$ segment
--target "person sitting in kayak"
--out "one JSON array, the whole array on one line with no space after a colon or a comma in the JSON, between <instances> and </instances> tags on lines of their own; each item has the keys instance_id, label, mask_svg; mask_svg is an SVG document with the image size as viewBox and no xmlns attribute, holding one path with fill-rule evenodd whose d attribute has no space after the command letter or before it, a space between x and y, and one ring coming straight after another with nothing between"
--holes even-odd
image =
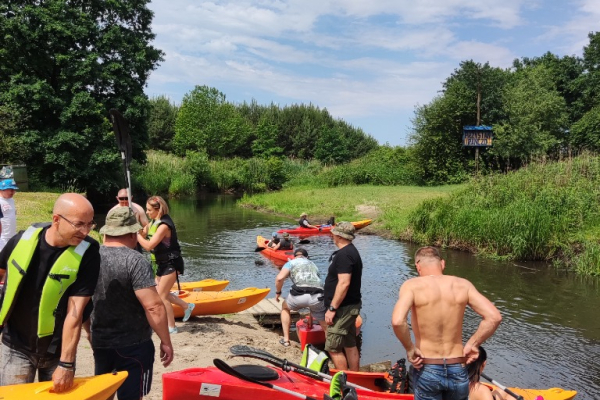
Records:
<instances>
[{"instance_id":1,"label":"person sitting in kayak","mask_svg":"<svg viewBox=\"0 0 600 400\"><path fill-rule=\"evenodd\" d=\"M331 216L327 222L325 224L321 225L319 229L321 229L327 227L331 227L335 225L335 217L333 216Z\"/></svg>"},{"instance_id":2,"label":"person sitting in kayak","mask_svg":"<svg viewBox=\"0 0 600 400\"><path fill-rule=\"evenodd\" d=\"M285 231L282 235L282 237L276 245L271 248L274 250L292 250L293 246L293 245L289 238L289 233Z\"/></svg>"},{"instance_id":3,"label":"person sitting in kayak","mask_svg":"<svg viewBox=\"0 0 600 400\"><path fill-rule=\"evenodd\" d=\"M267 247L272 248L273 248L280 243L280 239L278 236L277 232L273 232L272 234L272 238L268 243Z\"/></svg>"},{"instance_id":4,"label":"person sitting in kayak","mask_svg":"<svg viewBox=\"0 0 600 400\"><path fill-rule=\"evenodd\" d=\"M469 378L469 400L514 400L514 397L497 389L492 391L486 386L480 383L481 375L486 365L487 355L485 349L481 346L479 346L479 356L475 361L467 365L467 369Z\"/></svg>"},{"instance_id":5,"label":"person sitting in kayak","mask_svg":"<svg viewBox=\"0 0 600 400\"><path fill-rule=\"evenodd\" d=\"M319 229L320 231L320 227L319 226L311 225L307 219L307 213L303 212L300 217L299 223L300 227L315 229Z\"/></svg>"}]
</instances>

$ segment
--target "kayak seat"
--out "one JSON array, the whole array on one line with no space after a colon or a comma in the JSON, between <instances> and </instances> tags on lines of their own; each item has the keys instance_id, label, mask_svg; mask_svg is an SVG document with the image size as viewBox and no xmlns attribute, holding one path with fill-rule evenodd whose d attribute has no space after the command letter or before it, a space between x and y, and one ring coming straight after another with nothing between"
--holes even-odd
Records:
<instances>
[{"instance_id":1,"label":"kayak seat","mask_svg":"<svg viewBox=\"0 0 600 400\"><path fill-rule=\"evenodd\" d=\"M239 365L232 368L243 374L256 380L262 381L266 381L275 380L279 378L279 374L274 370L270 368L264 366L252 365Z\"/></svg>"}]
</instances>

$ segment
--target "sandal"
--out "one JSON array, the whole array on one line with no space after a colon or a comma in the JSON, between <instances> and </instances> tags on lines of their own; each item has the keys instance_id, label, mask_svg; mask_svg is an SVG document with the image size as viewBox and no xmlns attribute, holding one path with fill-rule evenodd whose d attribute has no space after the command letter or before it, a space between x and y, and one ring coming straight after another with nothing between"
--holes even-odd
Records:
<instances>
[{"instance_id":1,"label":"sandal","mask_svg":"<svg viewBox=\"0 0 600 400\"><path fill-rule=\"evenodd\" d=\"M279 342L282 346L287 347L291 346L290 345L290 341L285 341L284 338L280 338Z\"/></svg>"}]
</instances>

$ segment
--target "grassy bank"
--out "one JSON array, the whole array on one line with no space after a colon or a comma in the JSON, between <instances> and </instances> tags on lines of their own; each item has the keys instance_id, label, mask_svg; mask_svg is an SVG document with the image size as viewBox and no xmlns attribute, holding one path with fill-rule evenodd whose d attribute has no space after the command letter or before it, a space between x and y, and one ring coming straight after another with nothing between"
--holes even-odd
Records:
<instances>
[{"instance_id":1,"label":"grassy bank","mask_svg":"<svg viewBox=\"0 0 600 400\"><path fill-rule=\"evenodd\" d=\"M508 259L533 260L552 260L585 275L600 275L600 157L582 156L568 161L548 163L537 163L510 174L485 177L470 183L463 189L446 198L426 201L410 214L408 228L403 234L404 238L419 242L470 250Z\"/></svg>"},{"instance_id":2,"label":"grassy bank","mask_svg":"<svg viewBox=\"0 0 600 400\"><path fill-rule=\"evenodd\" d=\"M336 217L336 221L346 220L351 221L367 218L375 219L371 229L378 233L397 238L407 228L409 213L425 200L447 196L454 191L465 186L420 187L406 186L381 186L361 185L359 186L341 186L332 188L301 186L287 188L282 191L252 195L245 195L239 202L240 206L248 207L289 216L293 218L299 217L302 212L307 212L310 217L310 221L314 223L323 223L332 215Z\"/></svg>"},{"instance_id":3,"label":"grassy bank","mask_svg":"<svg viewBox=\"0 0 600 400\"><path fill-rule=\"evenodd\" d=\"M14 197L17 216L17 231L27 229L32 223L41 222L51 222L53 206L60 193L38 192L23 192L17 191ZM99 241L99 235L97 231L92 231L89 235ZM99 225L103 225L104 221L95 220Z\"/></svg>"}]
</instances>

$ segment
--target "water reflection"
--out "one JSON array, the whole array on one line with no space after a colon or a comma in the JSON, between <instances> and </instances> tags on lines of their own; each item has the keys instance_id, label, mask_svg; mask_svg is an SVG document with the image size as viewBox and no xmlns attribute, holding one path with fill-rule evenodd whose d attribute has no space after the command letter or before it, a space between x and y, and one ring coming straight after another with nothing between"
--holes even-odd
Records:
<instances>
[{"instance_id":1,"label":"water reflection","mask_svg":"<svg viewBox=\"0 0 600 400\"><path fill-rule=\"evenodd\" d=\"M547 388L559 386L579 391L578 399L594 399L600 388L600 368L596 360L600 354L600 322L595 313L600 304L597 281L579 278L535 263L500 262L473 256L462 252L443 251L447 264L446 273L466 278L497 305L504 318L502 325L486 345L490 360L486 370L491 377L510 386ZM231 280L228 290L242 289L249 286L274 288L274 280L278 270L270 260L255 252L257 235L267 236L281 227L295 225L295 220L260 213L237 207L233 198L226 196L208 196L195 200L170 201L171 214L177 226L186 262L186 281L210 278ZM405 356L401 345L394 335L390 325L391 312L396 301L399 287L406 279L416 275L413 256L416 246L369 235L358 235L355 243L363 259L363 321L362 362L367 363L388 359L395 360ZM310 244L303 245L309 252L311 258L325 276L329 257L335 248L329 235L309 237ZM470 309L465 319L465 341L477 328L479 319ZM290 283L287 279L284 292L288 291Z\"/></svg>"}]
</instances>

